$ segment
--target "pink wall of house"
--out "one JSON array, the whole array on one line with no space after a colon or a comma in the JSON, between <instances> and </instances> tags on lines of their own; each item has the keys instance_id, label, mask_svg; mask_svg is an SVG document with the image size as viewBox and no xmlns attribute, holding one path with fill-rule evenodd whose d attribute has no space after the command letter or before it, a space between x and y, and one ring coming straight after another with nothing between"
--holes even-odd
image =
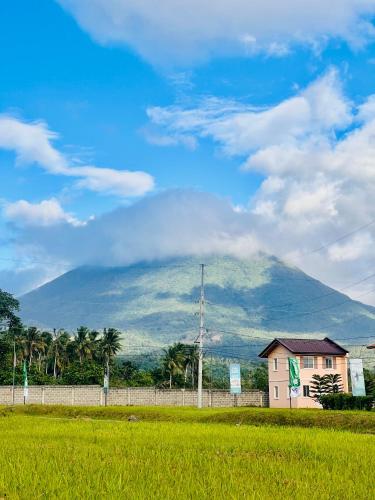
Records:
<instances>
[{"instance_id":1,"label":"pink wall of house","mask_svg":"<svg viewBox=\"0 0 375 500\"><path fill-rule=\"evenodd\" d=\"M290 404L289 391L289 376L288 357L296 357L299 361L300 365L301 385L301 396L297 398L292 398L291 401L292 408L321 408L311 397L305 396L303 386L310 386L313 374L321 375L338 373L341 375L344 392L348 392L348 359L346 355L338 356L325 356L319 355L313 356L309 356L310 359L306 360L307 364L313 364L313 368L304 368L304 356L292 353L283 346L279 345L273 349L268 358L269 388L269 400L271 408L289 408ZM332 364L332 368L325 368L326 364Z\"/></svg>"}]
</instances>

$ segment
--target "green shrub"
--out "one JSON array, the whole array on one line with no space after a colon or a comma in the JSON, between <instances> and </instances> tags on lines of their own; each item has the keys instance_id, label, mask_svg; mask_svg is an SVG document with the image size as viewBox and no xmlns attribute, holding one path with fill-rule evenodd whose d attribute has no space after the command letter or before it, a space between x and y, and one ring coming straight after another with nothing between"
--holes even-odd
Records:
<instances>
[{"instance_id":1,"label":"green shrub","mask_svg":"<svg viewBox=\"0 0 375 500\"><path fill-rule=\"evenodd\" d=\"M335 394L324 394L319 397L319 401L322 405L324 409L335 410L361 410L372 411L375 401L374 396L353 396L352 394L342 393L337 393Z\"/></svg>"}]
</instances>

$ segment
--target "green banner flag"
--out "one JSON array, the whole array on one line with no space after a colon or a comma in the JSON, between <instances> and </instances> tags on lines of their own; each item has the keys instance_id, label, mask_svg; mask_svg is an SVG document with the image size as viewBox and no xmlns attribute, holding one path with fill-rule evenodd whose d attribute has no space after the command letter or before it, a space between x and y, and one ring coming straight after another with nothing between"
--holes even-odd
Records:
<instances>
[{"instance_id":1,"label":"green banner flag","mask_svg":"<svg viewBox=\"0 0 375 500\"><path fill-rule=\"evenodd\" d=\"M288 358L289 368L289 379L290 397L299 397L300 395L300 387L301 383L300 378L300 369L299 362L297 358Z\"/></svg>"},{"instance_id":2,"label":"green banner flag","mask_svg":"<svg viewBox=\"0 0 375 500\"><path fill-rule=\"evenodd\" d=\"M28 397L28 379L27 368L27 364L26 360L24 360L23 367L23 377L24 395L24 401L26 401Z\"/></svg>"}]
</instances>

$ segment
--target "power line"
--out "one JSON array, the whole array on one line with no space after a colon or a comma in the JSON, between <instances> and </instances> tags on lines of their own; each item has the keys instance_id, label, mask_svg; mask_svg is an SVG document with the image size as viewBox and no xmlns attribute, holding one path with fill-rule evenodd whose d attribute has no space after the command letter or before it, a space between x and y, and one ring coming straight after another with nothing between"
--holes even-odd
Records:
<instances>
[{"instance_id":1,"label":"power line","mask_svg":"<svg viewBox=\"0 0 375 500\"><path fill-rule=\"evenodd\" d=\"M329 247L353 235L354 234L375 224L375 220L373 220L363 225L358 227L350 232L346 233L332 241L319 247L302 254L301 253L301 257L303 257L319 252L324 249Z\"/></svg>"}]
</instances>

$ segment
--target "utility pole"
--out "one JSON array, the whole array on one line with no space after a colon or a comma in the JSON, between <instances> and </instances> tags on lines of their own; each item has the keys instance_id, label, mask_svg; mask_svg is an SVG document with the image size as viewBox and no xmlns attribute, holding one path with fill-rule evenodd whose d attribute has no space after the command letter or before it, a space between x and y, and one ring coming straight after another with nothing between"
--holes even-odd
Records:
<instances>
[{"instance_id":1,"label":"utility pole","mask_svg":"<svg viewBox=\"0 0 375 500\"><path fill-rule=\"evenodd\" d=\"M12 386L12 405L16 404L15 403L15 380L16 360L16 335L14 330L13 335L13 367Z\"/></svg>"},{"instance_id":2,"label":"utility pole","mask_svg":"<svg viewBox=\"0 0 375 500\"><path fill-rule=\"evenodd\" d=\"M204 270L205 264L201 264L201 280L200 303L200 309L199 313L200 319L199 335L198 340L199 347L198 370L198 398L197 407L202 409L202 393L203 371L203 347L204 325L204 304L205 300L204 293Z\"/></svg>"}]
</instances>

